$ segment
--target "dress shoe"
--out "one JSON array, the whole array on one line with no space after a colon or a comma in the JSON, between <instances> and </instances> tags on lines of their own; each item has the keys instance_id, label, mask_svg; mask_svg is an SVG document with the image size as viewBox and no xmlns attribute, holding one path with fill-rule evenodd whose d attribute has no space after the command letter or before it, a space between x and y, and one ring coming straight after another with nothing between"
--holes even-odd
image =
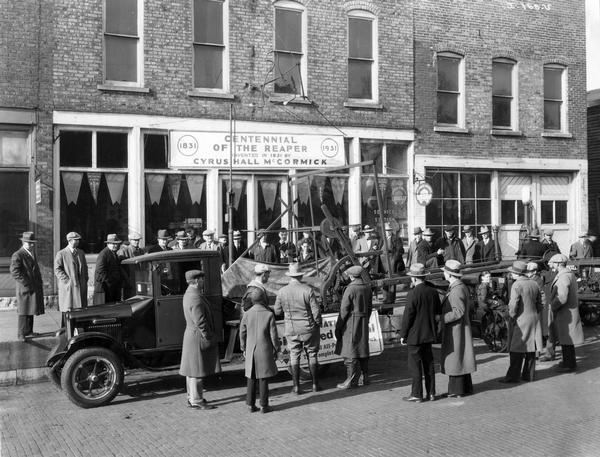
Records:
<instances>
[{"instance_id":1,"label":"dress shoe","mask_svg":"<svg viewBox=\"0 0 600 457\"><path fill-rule=\"evenodd\" d=\"M410 396L406 397L402 397L403 402L404 401L417 403L421 403L423 400L424 399L417 397L413 396Z\"/></svg>"},{"instance_id":2,"label":"dress shoe","mask_svg":"<svg viewBox=\"0 0 600 457\"><path fill-rule=\"evenodd\" d=\"M430 401L432 402L436 400L436 396L434 395L428 395L425 397L425 401Z\"/></svg>"},{"instance_id":3,"label":"dress shoe","mask_svg":"<svg viewBox=\"0 0 600 457\"><path fill-rule=\"evenodd\" d=\"M273 411L272 407L268 405L261 407L261 413L265 414Z\"/></svg>"},{"instance_id":4,"label":"dress shoe","mask_svg":"<svg viewBox=\"0 0 600 457\"><path fill-rule=\"evenodd\" d=\"M250 405L249 407L249 411L252 413L259 411L259 408L254 405Z\"/></svg>"},{"instance_id":5,"label":"dress shoe","mask_svg":"<svg viewBox=\"0 0 600 457\"><path fill-rule=\"evenodd\" d=\"M447 397L450 398L462 398L465 396L462 394L449 394L451 393L447 394Z\"/></svg>"},{"instance_id":6,"label":"dress shoe","mask_svg":"<svg viewBox=\"0 0 600 457\"><path fill-rule=\"evenodd\" d=\"M206 405L207 403L206 399L202 398L200 401L200 404L202 404ZM196 405L193 405L188 399L187 403L188 407L193 407Z\"/></svg>"}]
</instances>

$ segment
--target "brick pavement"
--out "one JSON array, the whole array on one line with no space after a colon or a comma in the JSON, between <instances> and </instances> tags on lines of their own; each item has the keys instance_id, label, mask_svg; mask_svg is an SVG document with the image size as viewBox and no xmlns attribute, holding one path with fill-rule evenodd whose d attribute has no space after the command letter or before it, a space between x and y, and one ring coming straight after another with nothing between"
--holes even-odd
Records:
<instances>
[{"instance_id":1,"label":"brick pavement","mask_svg":"<svg viewBox=\"0 0 600 457\"><path fill-rule=\"evenodd\" d=\"M554 363L538 364L538 381L507 386L497 382L508 367L508 355L489 353L481 344L477 345L478 371L472 376L477 394L463 399L442 399L432 403L408 404L400 400L410 391L404 348L387 350L371 362L372 386L341 392L334 387L345 376L342 365L332 366L323 381L325 391L296 397L289 393L290 379L283 373L271 384L274 412L269 414L250 414L244 405L245 383L242 372L226 372L219 382L210 382L205 397L218 405L214 411L196 411L185 408L184 380L173 372L158 376L139 372L126 376L127 390L108 407L88 410L77 408L48 382L0 388L1 441L0 452L1 457L64 456L252 456L466 456L598 456L600 447L600 327L585 328L586 343L578 349L579 371L575 374L555 374L552 369ZM438 394L446 392L447 380L437 367Z\"/></svg>"}]
</instances>

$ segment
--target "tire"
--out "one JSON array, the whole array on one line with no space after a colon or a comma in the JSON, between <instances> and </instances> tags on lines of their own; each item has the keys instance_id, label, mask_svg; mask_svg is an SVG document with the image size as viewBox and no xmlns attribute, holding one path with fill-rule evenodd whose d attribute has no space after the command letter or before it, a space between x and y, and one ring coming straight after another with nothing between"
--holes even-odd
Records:
<instances>
[{"instance_id":1,"label":"tire","mask_svg":"<svg viewBox=\"0 0 600 457\"><path fill-rule=\"evenodd\" d=\"M123 384L124 372L121 360L113 351L102 347L91 347L76 351L67 361L62 369L61 378L62 388L71 401L82 408L91 408L105 405L111 402L119 392Z\"/></svg>"}]
</instances>

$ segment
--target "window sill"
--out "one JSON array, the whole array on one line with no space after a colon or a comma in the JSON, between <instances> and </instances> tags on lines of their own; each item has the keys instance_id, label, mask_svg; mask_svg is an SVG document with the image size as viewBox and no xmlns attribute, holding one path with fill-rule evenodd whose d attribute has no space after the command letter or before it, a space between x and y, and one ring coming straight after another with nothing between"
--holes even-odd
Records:
<instances>
[{"instance_id":1,"label":"window sill","mask_svg":"<svg viewBox=\"0 0 600 457\"><path fill-rule=\"evenodd\" d=\"M491 135L498 136L506 136L519 137L524 136L522 132L518 130L510 130L496 129L492 129L490 133Z\"/></svg>"},{"instance_id":2,"label":"window sill","mask_svg":"<svg viewBox=\"0 0 600 457\"><path fill-rule=\"evenodd\" d=\"M216 92L200 90L189 90L186 95L190 97L203 98L208 98L223 99L232 100L236 98L233 94L224 92Z\"/></svg>"},{"instance_id":3,"label":"window sill","mask_svg":"<svg viewBox=\"0 0 600 457\"><path fill-rule=\"evenodd\" d=\"M356 109L379 110L383 110L383 104L372 101L367 101L347 100L344 104L344 108Z\"/></svg>"},{"instance_id":4,"label":"window sill","mask_svg":"<svg viewBox=\"0 0 600 457\"><path fill-rule=\"evenodd\" d=\"M544 132L540 135L543 137L552 138L565 138L569 139L573 137L572 134L568 133L560 132L553 132L547 131L549 132Z\"/></svg>"},{"instance_id":5,"label":"window sill","mask_svg":"<svg viewBox=\"0 0 600 457\"><path fill-rule=\"evenodd\" d=\"M435 125L434 128L434 132L447 133L469 134L470 132L469 130L464 128L453 126L443 126Z\"/></svg>"},{"instance_id":6,"label":"window sill","mask_svg":"<svg viewBox=\"0 0 600 457\"><path fill-rule=\"evenodd\" d=\"M110 92L121 92L140 93L145 94L150 93L150 89L143 87L128 86L112 85L103 84L96 86L98 90Z\"/></svg>"},{"instance_id":7,"label":"window sill","mask_svg":"<svg viewBox=\"0 0 600 457\"><path fill-rule=\"evenodd\" d=\"M269 103L288 105L288 104L307 105L312 105L313 103L309 100L301 95L285 94L271 94L269 97Z\"/></svg>"}]
</instances>

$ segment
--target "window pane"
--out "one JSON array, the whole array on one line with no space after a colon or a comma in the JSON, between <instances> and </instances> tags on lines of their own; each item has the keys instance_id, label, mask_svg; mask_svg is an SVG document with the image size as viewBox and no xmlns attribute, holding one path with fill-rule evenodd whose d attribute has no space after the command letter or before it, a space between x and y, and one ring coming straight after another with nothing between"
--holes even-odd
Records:
<instances>
[{"instance_id":1,"label":"window pane","mask_svg":"<svg viewBox=\"0 0 600 457\"><path fill-rule=\"evenodd\" d=\"M449 224L454 225L458 225L459 221L458 215L459 213L459 209L458 200L443 200L443 224L445 225Z\"/></svg>"},{"instance_id":2,"label":"window pane","mask_svg":"<svg viewBox=\"0 0 600 457\"><path fill-rule=\"evenodd\" d=\"M493 118L493 126L502 127L511 127L511 103L512 99L508 98L500 97L493 97L493 110L492 114Z\"/></svg>"},{"instance_id":3,"label":"window pane","mask_svg":"<svg viewBox=\"0 0 600 457\"><path fill-rule=\"evenodd\" d=\"M29 131L6 131L0 130L0 166L26 166L29 161L29 155L28 141Z\"/></svg>"},{"instance_id":4,"label":"window pane","mask_svg":"<svg viewBox=\"0 0 600 457\"><path fill-rule=\"evenodd\" d=\"M437 122L447 124L458 124L458 94L442 93L438 93L437 106Z\"/></svg>"},{"instance_id":5,"label":"window pane","mask_svg":"<svg viewBox=\"0 0 600 457\"><path fill-rule=\"evenodd\" d=\"M475 180L476 174L460 173L461 194L461 198L475 198Z\"/></svg>"},{"instance_id":6,"label":"window pane","mask_svg":"<svg viewBox=\"0 0 600 457\"><path fill-rule=\"evenodd\" d=\"M441 180L443 176L435 170L427 170L426 173L427 182L432 186L432 192L434 197L439 198L442 196L442 184Z\"/></svg>"},{"instance_id":7,"label":"window pane","mask_svg":"<svg viewBox=\"0 0 600 457\"><path fill-rule=\"evenodd\" d=\"M461 200L460 204L461 212L460 214L461 218L461 225L476 225L476 215L475 211L476 209L475 200Z\"/></svg>"},{"instance_id":8,"label":"window pane","mask_svg":"<svg viewBox=\"0 0 600 457\"><path fill-rule=\"evenodd\" d=\"M97 167L102 168L127 168L127 133L119 133L97 132Z\"/></svg>"},{"instance_id":9,"label":"window pane","mask_svg":"<svg viewBox=\"0 0 600 457\"><path fill-rule=\"evenodd\" d=\"M371 70L372 66L372 62L366 61L348 60L348 98L371 99L372 97L372 92L371 88L372 80L372 74Z\"/></svg>"},{"instance_id":10,"label":"window pane","mask_svg":"<svg viewBox=\"0 0 600 457\"><path fill-rule=\"evenodd\" d=\"M475 225L491 225L491 200L478 200L476 208L477 208L476 220Z\"/></svg>"},{"instance_id":11,"label":"window pane","mask_svg":"<svg viewBox=\"0 0 600 457\"><path fill-rule=\"evenodd\" d=\"M442 200L436 199L432 199L430 203L426 208L426 216L427 226L430 227L436 225L442 225L442 213L441 208Z\"/></svg>"},{"instance_id":12,"label":"window pane","mask_svg":"<svg viewBox=\"0 0 600 457\"><path fill-rule=\"evenodd\" d=\"M554 223L553 212L553 201L541 201L541 223L544 224L552 224Z\"/></svg>"},{"instance_id":13,"label":"window pane","mask_svg":"<svg viewBox=\"0 0 600 457\"><path fill-rule=\"evenodd\" d=\"M383 143L375 143L361 142L360 146L361 156L361 161L373 161L378 173L382 173L382 153ZM362 166L362 173L373 173L373 166Z\"/></svg>"},{"instance_id":14,"label":"window pane","mask_svg":"<svg viewBox=\"0 0 600 457\"><path fill-rule=\"evenodd\" d=\"M279 51L292 51L302 53L302 13L299 11L295 11L277 8L275 12L276 13L275 36L275 48Z\"/></svg>"},{"instance_id":15,"label":"window pane","mask_svg":"<svg viewBox=\"0 0 600 457\"><path fill-rule=\"evenodd\" d=\"M567 201L555 201L555 223L558 224L567 223Z\"/></svg>"},{"instance_id":16,"label":"window pane","mask_svg":"<svg viewBox=\"0 0 600 457\"><path fill-rule=\"evenodd\" d=\"M562 99L562 69L554 68L550 68L546 67L544 70L544 98L558 100Z\"/></svg>"},{"instance_id":17,"label":"window pane","mask_svg":"<svg viewBox=\"0 0 600 457\"><path fill-rule=\"evenodd\" d=\"M372 21L368 19L349 18L349 29L348 33L349 47L349 57L353 58L372 59Z\"/></svg>"},{"instance_id":18,"label":"window pane","mask_svg":"<svg viewBox=\"0 0 600 457\"><path fill-rule=\"evenodd\" d=\"M458 173L442 173L442 194L443 198L458 198Z\"/></svg>"},{"instance_id":19,"label":"window pane","mask_svg":"<svg viewBox=\"0 0 600 457\"><path fill-rule=\"evenodd\" d=\"M60 131L60 166L69 167L92 167L92 132Z\"/></svg>"},{"instance_id":20,"label":"window pane","mask_svg":"<svg viewBox=\"0 0 600 457\"><path fill-rule=\"evenodd\" d=\"M274 75L277 79L274 84L275 93L302 94L302 88L300 70L301 56L293 54L275 52L275 60Z\"/></svg>"},{"instance_id":21,"label":"window pane","mask_svg":"<svg viewBox=\"0 0 600 457\"><path fill-rule=\"evenodd\" d=\"M438 90L442 90L458 92L459 90L459 69L460 59L444 57L438 57Z\"/></svg>"},{"instance_id":22,"label":"window pane","mask_svg":"<svg viewBox=\"0 0 600 457\"><path fill-rule=\"evenodd\" d=\"M493 62L493 95L512 96L512 73L513 65L508 63Z\"/></svg>"},{"instance_id":23,"label":"window pane","mask_svg":"<svg viewBox=\"0 0 600 457\"><path fill-rule=\"evenodd\" d=\"M168 146L167 135L149 134L144 135L144 167L148 169L164 169L168 168Z\"/></svg>"},{"instance_id":24,"label":"window pane","mask_svg":"<svg viewBox=\"0 0 600 457\"><path fill-rule=\"evenodd\" d=\"M220 1L204 0L194 0L194 42L200 43L223 44L223 3Z\"/></svg>"},{"instance_id":25,"label":"window pane","mask_svg":"<svg viewBox=\"0 0 600 457\"><path fill-rule=\"evenodd\" d=\"M388 143L386 146L386 161L387 165L386 169L386 173L391 174L407 174L407 146L403 144Z\"/></svg>"},{"instance_id":26,"label":"window pane","mask_svg":"<svg viewBox=\"0 0 600 457\"><path fill-rule=\"evenodd\" d=\"M133 82L137 81L137 47L138 39L110 36L105 36L106 57L106 79L113 81L126 81Z\"/></svg>"},{"instance_id":27,"label":"window pane","mask_svg":"<svg viewBox=\"0 0 600 457\"><path fill-rule=\"evenodd\" d=\"M29 230L29 189L28 182L29 174L26 172L0 171L0 257L10 257L21 245L19 238L23 231ZM14 191L18 188L18 192Z\"/></svg>"},{"instance_id":28,"label":"window pane","mask_svg":"<svg viewBox=\"0 0 600 457\"><path fill-rule=\"evenodd\" d=\"M223 48L214 46L194 45L194 87L207 88L213 88L222 89L222 62Z\"/></svg>"},{"instance_id":29,"label":"window pane","mask_svg":"<svg viewBox=\"0 0 600 457\"><path fill-rule=\"evenodd\" d=\"M234 204L236 201L240 203L233 205L232 212L233 229L236 230L245 229L248 225L247 202L247 179L233 179L234 199ZM229 188L229 179L222 179L221 191L222 193L222 214L224 215L228 214L227 199L228 197L227 192ZM223 231L226 233L229 229L229 224L225 219L223 222ZM269 224L264 226L260 225L261 221L259 220L258 228L266 228ZM237 192L239 192L239 200L237 200ZM264 210L264 203L263 205L263 212Z\"/></svg>"},{"instance_id":30,"label":"window pane","mask_svg":"<svg viewBox=\"0 0 600 457\"><path fill-rule=\"evenodd\" d=\"M515 200L502 200L501 203L501 221L500 219L501 224L516 224L515 207Z\"/></svg>"},{"instance_id":31,"label":"window pane","mask_svg":"<svg viewBox=\"0 0 600 457\"><path fill-rule=\"evenodd\" d=\"M548 101L544 101L544 128L550 130L561 130L561 108L562 102Z\"/></svg>"},{"instance_id":32,"label":"window pane","mask_svg":"<svg viewBox=\"0 0 600 457\"><path fill-rule=\"evenodd\" d=\"M491 175L478 173L474 176L476 176L476 196L479 198L490 198L491 194L490 192L491 182Z\"/></svg>"},{"instance_id":33,"label":"window pane","mask_svg":"<svg viewBox=\"0 0 600 457\"><path fill-rule=\"evenodd\" d=\"M517 221L516 223L520 224L524 223L524 208L525 208L523 204L519 199L516 203L517 205Z\"/></svg>"},{"instance_id":34,"label":"window pane","mask_svg":"<svg viewBox=\"0 0 600 457\"><path fill-rule=\"evenodd\" d=\"M105 29L106 33L125 35L137 36L137 0L106 0L106 22Z\"/></svg>"}]
</instances>

